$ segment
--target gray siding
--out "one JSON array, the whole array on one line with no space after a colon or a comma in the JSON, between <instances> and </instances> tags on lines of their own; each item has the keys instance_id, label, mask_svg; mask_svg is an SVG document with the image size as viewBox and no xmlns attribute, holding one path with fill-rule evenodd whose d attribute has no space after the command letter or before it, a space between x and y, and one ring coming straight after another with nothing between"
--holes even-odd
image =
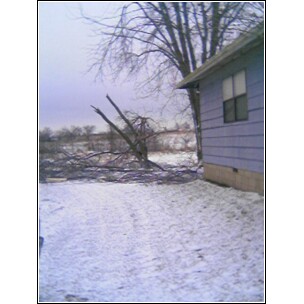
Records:
<instances>
[{"instance_id":1,"label":"gray siding","mask_svg":"<svg viewBox=\"0 0 304 304\"><path fill-rule=\"evenodd\" d=\"M264 172L264 54L263 47L258 47L245 54L226 65L216 72L204 79L200 81L201 115L203 132L203 152L204 162L212 164L222 165L262 173ZM246 69L247 92L249 119L246 121L230 123L224 123L223 114L222 85L222 80L227 77L241 70Z\"/></svg>"}]
</instances>

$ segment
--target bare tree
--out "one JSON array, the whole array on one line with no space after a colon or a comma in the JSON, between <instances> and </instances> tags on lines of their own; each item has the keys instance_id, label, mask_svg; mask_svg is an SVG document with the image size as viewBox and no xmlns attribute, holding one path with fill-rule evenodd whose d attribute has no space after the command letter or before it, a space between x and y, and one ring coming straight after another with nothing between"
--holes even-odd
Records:
<instances>
[{"instance_id":1,"label":"bare tree","mask_svg":"<svg viewBox=\"0 0 304 304\"><path fill-rule=\"evenodd\" d=\"M132 113L132 116L129 120L127 117L120 109L114 101L113 101L108 94L106 97L111 104L115 109L119 115L121 119L125 124L124 128L120 128L117 124L113 123L100 109L95 107L96 106L91 106L97 114L101 116L105 122L107 122L111 129L115 131L127 144L129 148L128 150L123 152L124 154L130 152L134 155L142 167L148 168L152 165L157 167L163 170L160 166L149 160L148 157L147 138L152 137L153 133L149 126L148 122L151 118L141 116L134 113Z\"/></svg>"},{"instance_id":2,"label":"bare tree","mask_svg":"<svg viewBox=\"0 0 304 304\"><path fill-rule=\"evenodd\" d=\"M91 70L97 69L97 75L103 77L110 71L114 80L123 72L127 72L128 77L135 77L139 75L138 88L148 95L172 90L176 83L217 53L226 44L235 39L235 33L247 30L263 20L264 8L262 3L240 2L131 2L121 7L118 15L111 18L93 18L88 16L82 11L82 18L95 26L95 34L100 37L100 42L93 48ZM192 114L196 135L198 161L202 159L202 140L199 97L195 88L186 90Z\"/></svg>"},{"instance_id":3,"label":"bare tree","mask_svg":"<svg viewBox=\"0 0 304 304\"><path fill-rule=\"evenodd\" d=\"M96 128L94 125L85 125L83 128L83 134L85 135L88 147L89 150L94 149L94 141L92 141L91 136Z\"/></svg>"},{"instance_id":4,"label":"bare tree","mask_svg":"<svg viewBox=\"0 0 304 304\"><path fill-rule=\"evenodd\" d=\"M72 147L73 150L74 148L74 143L77 139L78 137L82 135L82 128L78 126L70 126L70 128L64 127L57 131L56 134L59 139L66 143L68 142L71 143Z\"/></svg>"},{"instance_id":5,"label":"bare tree","mask_svg":"<svg viewBox=\"0 0 304 304\"><path fill-rule=\"evenodd\" d=\"M54 132L48 127L45 127L45 128L39 131L39 159L43 159L48 157L49 155L54 153L56 150L56 145L54 136Z\"/></svg>"},{"instance_id":6,"label":"bare tree","mask_svg":"<svg viewBox=\"0 0 304 304\"><path fill-rule=\"evenodd\" d=\"M72 135L72 136L74 139L82 135L82 128L78 126L72 126L70 127L70 131Z\"/></svg>"},{"instance_id":7,"label":"bare tree","mask_svg":"<svg viewBox=\"0 0 304 304\"><path fill-rule=\"evenodd\" d=\"M49 127L45 127L43 130L39 131L39 140L40 142L51 141L53 137L53 132Z\"/></svg>"},{"instance_id":8,"label":"bare tree","mask_svg":"<svg viewBox=\"0 0 304 304\"><path fill-rule=\"evenodd\" d=\"M64 127L62 128L56 132L56 136L60 139L68 141L70 141L72 137L71 132L67 127Z\"/></svg>"},{"instance_id":9,"label":"bare tree","mask_svg":"<svg viewBox=\"0 0 304 304\"><path fill-rule=\"evenodd\" d=\"M93 125L87 125L83 127L84 134L86 135L87 139L88 141L90 136L92 133L93 135L94 130L95 132L96 127Z\"/></svg>"}]
</instances>

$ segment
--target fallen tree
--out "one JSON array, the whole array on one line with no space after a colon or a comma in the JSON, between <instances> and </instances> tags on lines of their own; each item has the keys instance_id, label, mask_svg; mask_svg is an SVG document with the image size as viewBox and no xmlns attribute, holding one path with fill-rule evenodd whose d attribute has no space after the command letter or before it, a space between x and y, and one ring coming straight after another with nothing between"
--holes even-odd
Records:
<instances>
[{"instance_id":1,"label":"fallen tree","mask_svg":"<svg viewBox=\"0 0 304 304\"><path fill-rule=\"evenodd\" d=\"M152 168L139 168L135 165L139 162L132 160L132 155L127 156L127 153L123 154L121 153L108 151L100 152L94 152L85 154L70 153L62 149L56 159L48 160L40 160L39 173L39 178L40 182L48 182L70 180L93 180L109 182L128 183L126 182L148 183L155 182L159 184L178 183L186 183L202 177L199 167L193 168L170 166L163 168L157 165ZM100 161L100 158L105 156L112 155L111 159L107 161Z\"/></svg>"},{"instance_id":2,"label":"fallen tree","mask_svg":"<svg viewBox=\"0 0 304 304\"><path fill-rule=\"evenodd\" d=\"M52 158L40 159L39 172L39 176L40 182L89 179L92 180L118 182L138 182L147 183L151 182L164 183L182 183L191 181L201 177L201 173L198 171L199 167L192 169L185 167L176 167L167 165L163 167L150 160L149 161L147 144L148 140L165 132L163 131L155 132L149 125L148 121L153 119L133 113L124 114L109 96L107 95L108 100L118 113L125 126L121 127L113 122L97 107L91 106L97 114L103 118L108 124L126 143L126 148L121 151L111 150L85 152L81 151L76 153L67 151L64 147L60 147L53 151Z\"/></svg>"},{"instance_id":3,"label":"fallen tree","mask_svg":"<svg viewBox=\"0 0 304 304\"><path fill-rule=\"evenodd\" d=\"M104 121L123 138L129 147L129 151L121 152L123 154L132 153L137 160L142 168L151 168L152 165L162 170L165 170L157 164L148 159L147 139L153 136L155 136L154 132L148 132L148 121L150 118L138 115L134 118L132 122L127 118L115 103L108 94L106 97L111 104L115 109L124 123L126 124L128 132L124 131L116 124L111 121L100 109L96 107L91 105L91 106L98 115L102 117Z\"/></svg>"}]
</instances>

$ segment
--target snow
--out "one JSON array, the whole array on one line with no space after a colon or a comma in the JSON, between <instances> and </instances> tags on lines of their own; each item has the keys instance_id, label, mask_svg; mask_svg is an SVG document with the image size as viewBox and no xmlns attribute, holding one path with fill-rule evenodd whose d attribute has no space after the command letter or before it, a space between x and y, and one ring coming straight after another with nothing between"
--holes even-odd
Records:
<instances>
[{"instance_id":1,"label":"snow","mask_svg":"<svg viewBox=\"0 0 304 304\"><path fill-rule=\"evenodd\" d=\"M264 301L264 198L258 194L239 191L215 185L202 180L198 180L190 183L165 185L151 184L123 184L88 182L69 182L40 184L40 205L41 235L45 238L40 258L39 292L40 301L52 302L73 301L106 302L161 302Z\"/></svg>"},{"instance_id":2,"label":"snow","mask_svg":"<svg viewBox=\"0 0 304 304\"><path fill-rule=\"evenodd\" d=\"M180 151L176 153L158 152L153 152L149 153L149 159L152 161L157 163L161 165L182 166L193 166L196 162L197 160L195 152L180 152Z\"/></svg>"}]
</instances>

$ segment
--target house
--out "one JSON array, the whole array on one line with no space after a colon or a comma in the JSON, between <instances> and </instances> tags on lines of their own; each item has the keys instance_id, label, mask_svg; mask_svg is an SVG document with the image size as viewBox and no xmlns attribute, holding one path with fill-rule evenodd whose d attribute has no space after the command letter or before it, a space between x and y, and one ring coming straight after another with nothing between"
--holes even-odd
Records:
<instances>
[{"instance_id":1,"label":"house","mask_svg":"<svg viewBox=\"0 0 304 304\"><path fill-rule=\"evenodd\" d=\"M250 32L241 36L200 67L185 78L176 87L182 89L195 88L199 90L200 97L202 132L204 175L205 179L246 191L252 191L260 193L264 193L264 24L261 24Z\"/></svg>"}]
</instances>

